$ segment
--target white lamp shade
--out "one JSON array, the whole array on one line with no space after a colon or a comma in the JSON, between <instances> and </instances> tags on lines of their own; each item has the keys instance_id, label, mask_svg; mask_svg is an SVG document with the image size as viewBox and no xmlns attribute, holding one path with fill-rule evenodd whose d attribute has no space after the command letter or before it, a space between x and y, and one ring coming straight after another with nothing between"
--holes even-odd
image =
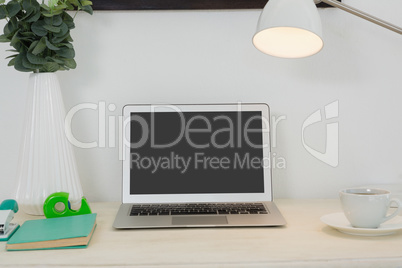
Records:
<instances>
[{"instance_id":1,"label":"white lamp shade","mask_svg":"<svg viewBox=\"0 0 402 268\"><path fill-rule=\"evenodd\" d=\"M278 57L287 58L298 58L310 56L319 52L323 46L321 24L320 18L316 7L313 0L269 0L262 12L259 19L256 33L253 38L253 45L263 53Z\"/></svg>"}]
</instances>

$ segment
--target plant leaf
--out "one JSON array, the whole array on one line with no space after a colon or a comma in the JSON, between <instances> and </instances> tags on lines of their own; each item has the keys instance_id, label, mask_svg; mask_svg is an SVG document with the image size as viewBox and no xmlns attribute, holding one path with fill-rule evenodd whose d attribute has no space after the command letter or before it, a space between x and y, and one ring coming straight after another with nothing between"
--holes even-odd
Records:
<instances>
[{"instance_id":1,"label":"plant leaf","mask_svg":"<svg viewBox=\"0 0 402 268\"><path fill-rule=\"evenodd\" d=\"M38 43L37 43L35 47L32 51L32 54L37 55L45 50L47 46L46 45L46 37L42 37Z\"/></svg>"},{"instance_id":2,"label":"plant leaf","mask_svg":"<svg viewBox=\"0 0 402 268\"><path fill-rule=\"evenodd\" d=\"M54 36L51 41L52 41L53 44L58 44L62 42L73 42L73 39L71 37L69 32L67 32L64 36L60 37L56 37Z\"/></svg>"},{"instance_id":3,"label":"plant leaf","mask_svg":"<svg viewBox=\"0 0 402 268\"><path fill-rule=\"evenodd\" d=\"M21 42L17 42L13 44L13 46L16 50L20 51L24 49L24 47L22 43Z\"/></svg>"},{"instance_id":4,"label":"plant leaf","mask_svg":"<svg viewBox=\"0 0 402 268\"><path fill-rule=\"evenodd\" d=\"M13 61L14 65L14 68L19 71L23 72L27 72L34 71L23 66L23 58L25 58L25 55L22 53L18 55L14 60L14 62L12 59L9 64Z\"/></svg>"},{"instance_id":5,"label":"plant leaf","mask_svg":"<svg viewBox=\"0 0 402 268\"><path fill-rule=\"evenodd\" d=\"M48 0L48 4L51 9L52 9L57 5L58 1L59 0Z\"/></svg>"},{"instance_id":6,"label":"plant leaf","mask_svg":"<svg viewBox=\"0 0 402 268\"><path fill-rule=\"evenodd\" d=\"M53 33L58 33L60 32L60 28L55 26L49 25L44 25L43 28Z\"/></svg>"},{"instance_id":7,"label":"plant leaf","mask_svg":"<svg viewBox=\"0 0 402 268\"><path fill-rule=\"evenodd\" d=\"M47 63L43 65L43 69L48 72L54 72L58 71L60 67L59 64L58 64L54 62L47 62Z\"/></svg>"},{"instance_id":8,"label":"plant leaf","mask_svg":"<svg viewBox=\"0 0 402 268\"><path fill-rule=\"evenodd\" d=\"M0 42L10 42L11 40L7 38L3 33L1 36L0 34Z\"/></svg>"},{"instance_id":9,"label":"plant leaf","mask_svg":"<svg viewBox=\"0 0 402 268\"><path fill-rule=\"evenodd\" d=\"M49 7L45 4L40 4L40 7L46 10L46 11L50 11L50 7Z\"/></svg>"},{"instance_id":10,"label":"plant leaf","mask_svg":"<svg viewBox=\"0 0 402 268\"><path fill-rule=\"evenodd\" d=\"M46 60L49 62L55 62L59 64L64 64L64 61L54 57L53 58L49 56L45 58L47 59Z\"/></svg>"},{"instance_id":11,"label":"plant leaf","mask_svg":"<svg viewBox=\"0 0 402 268\"><path fill-rule=\"evenodd\" d=\"M74 6L78 7L79 5L80 7L80 4L78 0L68 0L68 2Z\"/></svg>"},{"instance_id":12,"label":"plant leaf","mask_svg":"<svg viewBox=\"0 0 402 268\"><path fill-rule=\"evenodd\" d=\"M25 20L27 22L34 22L38 21L38 20L40 17L41 13L39 12L35 12L32 16Z\"/></svg>"},{"instance_id":13,"label":"plant leaf","mask_svg":"<svg viewBox=\"0 0 402 268\"><path fill-rule=\"evenodd\" d=\"M8 14L9 17L13 17L18 14L18 13L21 9L21 7L19 3L17 2L12 1L7 3L6 7Z\"/></svg>"},{"instance_id":14,"label":"plant leaf","mask_svg":"<svg viewBox=\"0 0 402 268\"><path fill-rule=\"evenodd\" d=\"M32 32L20 32L20 34L24 37L30 38L34 39L35 38L35 34Z\"/></svg>"},{"instance_id":15,"label":"plant leaf","mask_svg":"<svg viewBox=\"0 0 402 268\"><path fill-rule=\"evenodd\" d=\"M62 17L59 15L55 16L53 18L53 26L60 26L63 22Z\"/></svg>"},{"instance_id":16,"label":"plant leaf","mask_svg":"<svg viewBox=\"0 0 402 268\"><path fill-rule=\"evenodd\" d=\"M70 30L74 28L75 28L74 20L73 19L69 14L65 12L63 15L63 20L65 24L66 22L66 24Z\"/></svg>"},{"instance_id":17,"label":"plant leaf","mask_svg":"<svg viewBox=\"0 0 402 268\"><path fill-rule=\"evenodd\" d=\"M35 55L29 52L26 55L29 62L33 64L36 64L41 65L46 63L47 62L45 58Z\"/></svg>"},{"instance_id":18,"label":"plant leaf","mask_svg":"<svg viewBox=\"0 0 402 268\"><path fill-rule=\"evenodd\" d=\"M25 9L26 11L25 16L24 16L19 20L24 20L28 18L35 10L35 8L33 7L27 7L29 8Z\"/></svg>"},{"instance_id":19,"label":"plant leaf","mask_svg":"<svg viewBox=\"0 0 402 268\"><path fill-rule=\"evenodd\" d=\"M65 35L66 35L69 30L67 25L63 22L59 27L60 31L59 32L54 34L55 37L61 37Z\"/></svg>"},{"instance_id":20,"label":"plant leaf","mask_svg":"<svg viewBox=\"0 0 402 268\"><path fill-rule=\"evenodd\" d=\"M60 15L56 15L52 17L48 17L44 18L44 20L47 25L56 26L61 26L59 25L63 22L61 17Z\"/></svg>"},{"instance_id":21,"label":"plant leaf","mask_svg":"<svg viewBox=\"0 0 402 268\"><path fill-rule=\"evenodd\" d=\"M39 42L40 41L35 41L33 42L32 42L28 49L28 52L32 52Z\"/></svg>"},{"instance_id":22,"label":"plant leaf","mask_svg":"<svg viewBox=\"0 0 402 268\"><path fill-rule=\"evenodd\" d=\"M14 66L15 65L16 57L12 59L11 59L8 64L8 66Z\"/></svg>"},{"instance_id":23,"label":"plant leaf","mask_svg":"<svg viewBox=\"0 0 402 268\"><path fill-rule=\"evenodd\" d=\"M52 44L47 38L46 36L45 38L46 46L51 50L58 51L56 50L60 50L61 49L57 47Z\"/></svg>"},{"instance_id":24,"label":"plant leaf","mask_svg":"<svg viewBox=\"0 0 402 268\"><path fill-rule=\"evenodd\" d=\"M65 40L65 41L69 42L73 42L74 41L71 36L72 35L68 34Z\"/></svg>"},{"instance_id":25,"label":"plant leaf","mask_svg":"<svg viewBox=\"0 0 402 268\"><path fill-rule=\"evenodd\" d=\"M40 7L40 6L38 2L37 1L27 0L23 0L22 3L23 8L24 10L28 10L29 8L33 8L38 9L38 12Z\"/></svg>"},{"instance_id":26,"label":"plant leaf","mask_svg":"<svg viewBox=\"0 0 402 268\"><path fill-rule=\"evenodd\" d=\"M81 2L82 6L86 6L94 4L90 1L86 0L82 1Z\"/></svg>"},{"instance_id":27,"label":"plant leaf","mask_svg":"<svg viewBox=\"0 0 402 268\"><path fill-rule=\"evenodd\" d=\"M47 35L47 31L48 30L44 29L45 24L46 25L44 21L43 20L39 20L35 22L31 25L31 30L38 36L45 36Z\"/></svg>"},{"instance_id":28,"label":"plant leaf","mask_svg":"<svg viewBox=\"0 0 402 268\"><path fill-rule=\"evenodd\" d=\"M83 11L91 15L93 15L93 11L92 7L88 5L89 6L84 6L82 7L82 11Z\"/></svg>"},{"instance_id":29,"label":"plant leaf","mask_svg":"<svg viewBox=\"0 0 402 268\"><path fill-rule=\"evenodd\" d=\"M42 65L34 64L30 63L25 54L25 57L22 58L22 63L23 67L27 68L28 69L34 70L41 69L42 67Z\"/></svg>"},{"instance_id":30,"label":"plant leaf","mask_svg":"<svg viewBox=\"0 0 402 268\"><path fill-rule=\"evenodd\" d=\"M65 46L63 47L73 48L73 45L70 43L61 43L56 46L61 47L62 47Z\"/></svg>"},{"instance_id":31,"label":"plant leaf","mask_svg":"<svg viewBox=\"0 0 402 268\"><path fill-rule=\"evenodd\" d=\"M0 20L5 18L7 17L7 13L6 6L4 5L0 5Z\"/></svg>"},{"instance_id":32,"label":"plant leaf","mask_svg":"<svg viewBox=\"0 0 402 268\"><path fill-rule=\"evenodd\" d=\"M63 12L63 10L56 10L52 12L42 12L42 15L46 17L51 17L62 14Z\"/></svg>"},{"instance_id":33,"label":"plant leaf","mask_svg":"<svg viewBox=\"0 0 402 268\"><path fill-rule=\"evenodd\" d=\"M62 3L63 4L60 4L54 7L54 10L57 11L62 11L68 7L66 4Z\"/></svg>"},{"instance_id":34,"label":"plant leaf","mask_svg":"<svg viewBox=\"0 0 402 268\"><path fill-rule=\"evenodd\" d=\"M72 3L66 2L67 8L67 9L71 11L72 10L74 10L74 6L72 5L70 4Z\"/></svg>"},{"instance_id":35,"label":"plant leaf","mask_svg":"<svg viewBox=\"0 0 402 268\"><path fill-rule=\"evenodd\" d=\"M73 59L66 59L64 62L66 67L70 69L75 69L77 66L77 64L75 60Z\"/></svg>"},{"instance_id":36,"label":"plant leaf","mask_svg":"<svg viewBox=\"0 0 402 268\"><path fill-rule=\"evenodd\" d=\"M65 47L66 48L61 48L60 50L56 51L56 54L64 58L69 59L73 59L75 57L75 53L74 49Z\"/></svg>"},{"instance_id":37,"label":"plant leaf","mask_svg":"<svg viewBox=\"0 0 402 268\"><path fill-rule=\"evenodd\" d=\"M9 22L5 25L4 30L4 35L8 38L12 38L12 37L17 29L18 29L17 26L18 22L16 18L14 17L9 20Z\"/></svg>"},{"instance_id":38,"label":"plant leaf","mask_svg":"<svg viewBox=\"0 0 402 268\"><path fill-rule=\"evenodd\" d=\"M20 54L13 54L15 55L11 55L5 58L5 59L14 58L18 56Z\"/></svg>"},{"instance_id":39,"label":"plant leaf","mask_svg":"<svg viewBox=\"0 0 402 268\"><path fill-rule=\"evenodd\" d=\"M11 46L15 47L18 42L20 42L20 38L19 40L18 34L20 30L17 30L12 38L10 42L10 46Z\"/></svg>"},{"instance_id":40,"label":"plant leaf","mask_svg":"<svg viewBox=\"0 0 402 268\"><path fill-rule=\"evenodd\" d=\"M59 37L55 36L53 36L51 41L52 41L53 44L58 44L63 41L69 37L69 32L63 36Z\"/></svg>"}]
</instances>

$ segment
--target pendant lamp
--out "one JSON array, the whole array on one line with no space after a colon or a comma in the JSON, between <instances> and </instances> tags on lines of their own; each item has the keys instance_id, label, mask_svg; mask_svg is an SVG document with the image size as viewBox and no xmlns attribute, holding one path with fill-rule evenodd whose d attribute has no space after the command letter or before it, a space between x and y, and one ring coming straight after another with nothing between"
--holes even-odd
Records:
<instances>
[{"instance_id":1,"label":"pendant lamp","mask_svg":"<svg viewBox=\"0 0 402 268\"><path fill-rule=\"evenodd\" d=\"M295 58L306 57L315 54L321 50L323 46L321 22L318 12L313 0L269 0L262 12L258 22L257 31L253 38L253 42L256 48L266 54L278 57L287 58Z\"/></svg>"}]
</instances>

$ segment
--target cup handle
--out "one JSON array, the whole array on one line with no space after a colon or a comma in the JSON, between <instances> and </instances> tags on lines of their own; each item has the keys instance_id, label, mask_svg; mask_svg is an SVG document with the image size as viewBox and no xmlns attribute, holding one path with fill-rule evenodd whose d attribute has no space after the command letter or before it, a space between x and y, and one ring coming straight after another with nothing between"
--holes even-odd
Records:
<instances>
[{"instance_id":1,"label":"cup handle","mask_svg":"<svg viewBox=\"0 0 402 268\"><path fill-rule=\"evenodd\" d=\"M398 199L392 199L390 202L389 207L391 207L392 203L396 204L397 205L397 209L390 215L385 217L382 222L382 223L389 220L393 218L399 214L400 211L401 213L402 207L402 202Z\"/></svg>"}]
</instances>

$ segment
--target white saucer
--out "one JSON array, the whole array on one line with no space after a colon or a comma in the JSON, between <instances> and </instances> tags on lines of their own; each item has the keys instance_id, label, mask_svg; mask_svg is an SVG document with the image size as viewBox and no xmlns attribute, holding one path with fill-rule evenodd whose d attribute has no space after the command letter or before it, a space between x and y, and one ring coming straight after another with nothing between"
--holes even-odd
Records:
<instances>
[{"instance_id":1,"label":"white saucer","mask_svg":"<svg viewBox=\"0 0 402 268\"><path fill-rule=\"evenodd\" d=\"M402 216L397 216L390 220L382 224L377 228L356 228L351 226L351 225L345 216L343 212L338 213L334 213L322 216L320 220L326 224L334 228L343 233L354 235L365 236L381 236L393 234L399 230L402 230Z\"/></svg>"}]
</instances>

